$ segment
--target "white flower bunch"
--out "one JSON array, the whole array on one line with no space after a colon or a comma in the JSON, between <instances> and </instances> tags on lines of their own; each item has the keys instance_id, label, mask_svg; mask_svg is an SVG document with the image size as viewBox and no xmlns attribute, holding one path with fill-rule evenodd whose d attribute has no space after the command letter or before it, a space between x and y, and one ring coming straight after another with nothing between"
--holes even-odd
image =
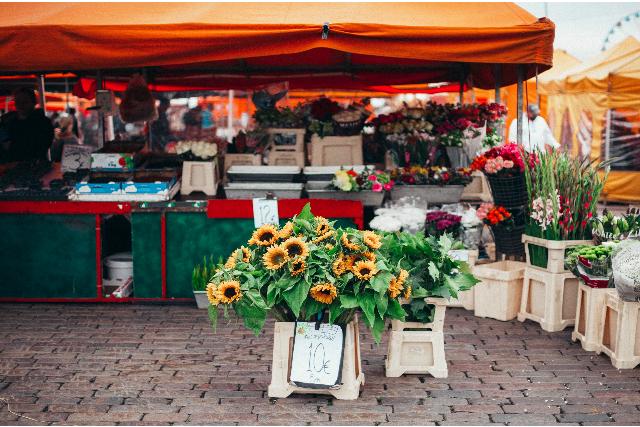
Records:
<instances>
[{"instance_id":1,"label":"white flower bunch","mask_svg":"<svg viewBox=\"0 0 640 427\"><path fill-rule=\"evenodd\" d=\"M424 229L424 225L426 214L426 209L419 208L405 205L406 206L393 206L389 208L381 208L376 210L374 219L369 223L370 227L377 230L390 232L403 230L409 232L416 233Z\"/></svg>"},{"instance_id":2,"label":"white flower bunch","mask_svg":"<svg viewBox=\"0 0 640 427\"><path fill-rule=\"evenodd\" d=\"M464 228L471 228L476 227L482 224L482 221L478 218L477 214L476 209L470 207L469 209L465 210L461 216L462 217L461 222Z\"/></svg>"},{"instance_id":3,"label":"white flower bunch","mask_svg":"<svg viewBox=\"0 0 640 427\"><path fill-rule=\"evenodd\" d=\"M204 141L181 141L176 144L176 153L180 155L191 151L193 155L199 158L206 160L213 158L217 155L217 146L215 143L211 143Z\"/></svg>"},{"instance_id":4,"label":"white flower bunch","mask_svg":"<svg viewBox=\"0 0 640 427\"><path fill-rule=\"evenodd\" d=\"M556 188L552 197L543 199L541 196L533 200L532 205L532 211L530 215L542 229L544 230L555 221L559 220L562 215L560 209L560 197Z\"/></svg>"}]
</instances>

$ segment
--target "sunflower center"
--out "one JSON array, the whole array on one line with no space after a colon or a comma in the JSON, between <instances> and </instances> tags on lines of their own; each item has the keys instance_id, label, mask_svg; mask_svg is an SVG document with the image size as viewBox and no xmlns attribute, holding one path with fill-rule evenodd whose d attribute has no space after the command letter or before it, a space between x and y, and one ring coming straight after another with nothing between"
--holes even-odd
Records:
<instances>
[{"instance_id":1,"label":"sunflower center","mask_svg":"<svg viewBox=\"0 0 640 427\"><path fill-rule=\"evenodd\" d=\"M280 253L277 253L276 255L275 253L272 259L274 264L279 264L284 262L285 260L284 255Z\"/></svg>"},{"instance_id":2,"label":"sunflower center","mask_svg":"<svg viewBox=\"0 0 640 427\"><path fill-rule=\"evenodd\" d=\"M321 290L320 292L325 295L329 296L331 295L331 291L328 289L323 289L325 290Z\"/></svg>"},{"instance_id":3,"label":"sunflower center","mask_svg":"<svg viewBox=\"0 0 640 427\"><path fill-rule=\"evenodd\" d=\"M270 241L272 240L274 236L273 233L269 232L264 232L260 238L261 241Z\"/></svg>"},{"instance_id":4,"label":"sunflower center","mask_svg":"<svg viewBox=\"0 0 640 427\"><path fill-rule=\"evenodd\" d=\"M236 291L235 288L230 288L232 287L225 289L224 293L225 297L230 298L234 297L236 295Z\"/></svg>"},{"instance_id":5,"label":"sunflower center","mask_svg":"<svg viewBox=\"0 0 640 427\"><path fill-rule=\"evenodd\" d=\"M372 271L368 268L362 268L360 271L360 272L362 275L366 275L370 274L370 271Z\"/></svg>"},{"instance_id":6,"label":"sunflower center","mask_svg":"<svg viewBox=\"0 0 640 427\"><path fill-rule=\"evenodd\" d=\"M297 244L292 244L288 246L288 252L292 255L301 255L303 251L301 246Z\"/></svg>"}]
</instances>

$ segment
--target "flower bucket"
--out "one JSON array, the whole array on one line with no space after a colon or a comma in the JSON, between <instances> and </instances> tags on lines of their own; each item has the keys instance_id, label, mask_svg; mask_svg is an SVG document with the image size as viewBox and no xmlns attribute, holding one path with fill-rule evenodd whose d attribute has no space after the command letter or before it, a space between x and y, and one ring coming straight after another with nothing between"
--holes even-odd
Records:
<instances>
[{"instance_id":1,"label":"flower bucket","mask_svg":"<svg viewBox=\"0 0 640 427\"><path fill-rule=\"evenodd\" d=\"M194 296L196 303L198 309L207 309L209 305L208 297L207 296L206 291L193 291Z\"/></svg>"},{"instance_id":2,"label":"flower bucket","mask_svg":"<svg viewBox=\"0 0 640 427\"><path fill-rule=\"evenodd\" d=\"M495 251L502 254L523 257L525 254L525 248L522 240L522 236L526 227L523 225L521 226L517 226L507 229L504 227L492 227L491 230L494 237L495 247Z\"/></svg>"},{"instance_id":3,"label":"flower bucket","mask_svg":"<svg viewBox=\"0 0 640 427\"><path fill-rule=\"evenodd\" d=\"M398 200L404 197L415 197L428 204L445 204L458 203L460 200L465 187L464 185L447 185L443 186L433 185L396 185L391 191L391 195L394 200Z\"/></svg>"},{"instance_id":4,"label":"flower bucket","mask_svg":"<svg viewBox=\"0 0 640 427\"><path fill-rule=\"evenodd\" d=\"M464 151L463 147L452 147L448 146L445 147L450 163L452 169L456 169L465 167L469 167L470 163L469 159Z\"/></svg>"},{"instance_id":5,"label":"flower bucket","mask_svg":"<svg viewBox=\"0 0 640 427\"><path fill-rule=\"evenodd\" d=\"M341 400L354 400L358 398L361 387L364 383L364 375L361 368L359 337L359 330L357 317L346 325L346 332L344 344L341 380L341 384L331 388L312 388L298 387L290 382L291 366L291 361L293 353L293 346L295 322L276 322L274 328L272 372L272 378L268 390L268 397L273 398L285 398L293 393L308 394L325 394Z\"/></svg>"},{"instance_id":6,"label":"flower bucket","mask_svg":"<svg viewBox=\"0 0 640 427\"><path fill-rule=\"evenodd\" d=\"M520 174L513 177L502 177L487 175L493 198L494 204L503 206L508 209L516 207L521 207L526 205L528 200L528 194L525 181L524 174Z\"/></svg>"},{"instance_id":7,"label":"flower bucket","mask_svg":"<svg viewBox=\"0 0 640 427\"><path fill-rule=\"evenodd\" d=\"M513 261L501 261L474 267L473 274L482 281L475 286L474 314L478 317L486 317L504 321L508 321L516 318L520 307L524 274L526 263Z\"/></svg>"},{"instance_id":8,"label":"flower bucket","mask_svg":"<svg viewBox=\"0 0 640 427\"><path fill-rule=\"evenodd\" d=\"M307 184L306 190L310 199L322 199L345 200L350 200L361 201L364 206L379 207L382 205L385 196L385 192L374 192L370 190L365 190L358 192L347 192L329 189L318 189L312 188Z\"/></svg>"}]
</instances>

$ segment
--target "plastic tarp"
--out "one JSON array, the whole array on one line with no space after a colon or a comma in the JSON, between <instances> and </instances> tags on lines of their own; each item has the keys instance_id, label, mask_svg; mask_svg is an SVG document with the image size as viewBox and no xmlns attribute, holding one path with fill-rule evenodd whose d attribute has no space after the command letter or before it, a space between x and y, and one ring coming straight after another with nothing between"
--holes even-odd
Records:
<instances>
[{"instance_id":1,"label":"plastic tarp","mask_svg":"<svg viewBox=\"0 0 640 427\"><path fill-rule=\"evenodd\" d=\"M124 76L141 67L152 67L152 78L159 82L165 76L195 76L212 88L245 88L277 81L289 81L292 88L326 87L329 81L334 88L361 88L381 85L455 81L471 74L474 86L490 88L494 85L494 64L501 64L502 83L508 84L516 82L516 64L526 64L526 78L535 74L536 63L540 73L551 66L554 24L546 18L538 19L513 3L27 3L4 3L0 33L0 73L20 73L58 71L120 70ZM323 39L323 27L326 22L328 30Z\"/></svg>"},{"instance_id":2,"label":"plastic tarp","mask_svg":"<svg viewBox=\"0 0 640 427\"><path fill-rule=\"evenodd\" d=\"M640 202L640 72L640 42L633 38L629 38L587 62L564 72L556 80L540 83L540 90L547 98L548 121L556 137L564 148L576 155L587 156L594 160L613 159L612 169L602 195L609 200L636 202Z\"/></svg>"}]
</instances>

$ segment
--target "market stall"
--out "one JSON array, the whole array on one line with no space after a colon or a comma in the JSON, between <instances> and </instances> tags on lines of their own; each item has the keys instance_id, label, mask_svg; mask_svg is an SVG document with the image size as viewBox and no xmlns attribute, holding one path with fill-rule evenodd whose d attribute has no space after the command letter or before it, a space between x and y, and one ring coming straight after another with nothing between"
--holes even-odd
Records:
<instances>
[{"instance_id":1,"label":"market stall","mask_svg":"<svg viewBox=\"0 0 640 427\"><path fill-rule=\"evenodd\" d=\"M450 81L490 89L518 82L522 96L522 81L551 66L554 25L547 19L538 20L511 3L490 4L491 14L486 13L487 4L466 4L464 15L446 3L364 4L337 3L329 9L320 4L208 4L45 4L35 10L27 5L11 4L0 31L0 73L8 75L70 71L96 81L95 90L109 89L109 84L129 82L121 88L131 89L131 75L139 71L145 76L144 87L245 89L286 80L291 88L371 89L382 86ZM16 276L3 278L2 298L43 300L49 298L94 301L128 301L133 299L105 297L102 272L104 257L118 253L105 250L105 227L113 216L126 216L130 226L134 299L191 298L191 267L205 256L223 254L244 243L237 238L253 228L251 200L215 200L218 185L216 168L228 169L210 153L223 151L192 140L176 147L178 156L190 153L198 158L181 158L182 176L176 168L162 179L157 179L166 159L143 158L144 149L107 144L91 156L89 176L62 177L62 185L73 187L72 201L48 202L46 193L36 202L20 202L5 197L0 207L13 236L7 253L21 253L21 268L5 269ZM282 176L295 177L283 183L298 188L297 176L320 175L331 182L335 172L302 170L310 162L303 157L301 165L297 133L271 127L270 138L283 141L282 155L295 159L297 170L230 169L229 184L255 183L263 171L275 182L283 185ZM362 144L324 139L322 127L316 159L335 158L334 166L364 165ZM334 200L311 200L315 214L344 220L363 228L362 200ZM374 193L390 184L388 175L366 169L351 176L362 190ZM304 199L279 200L280 218L287 218L300 210ZM24 271L46 257L50 265L25 282ZM108 98L99 100L101 118L119 108ZM344 131L352 132L349 122L355 108L340 110ZM56 276L62 256L79 265ZM56 229L59 237L42 242L45 229ZM40 275L55 278L47 289L39 286ZM20 226L22 218L41 231L35 234ZM205 192L209 197L194 197L186 190L188 181L191 189ZM342 155L345 146L351 147L349 162ZM64 248L55 246L69 234ZM176 197L180 177L183 195ZM83 17L83 25L75 25L78 15ZM148 122L153 114L137 116ZM292 167L273 164L262 168ZM117 180L106 172L122 174ZM157 160L162 167L147 167ZM97 286L86 287L88 279ZM143 177L145 171L157 174ZM338 135L346 138L362 135ZM154 188L150 193L140 190Z\"/></svg>"}]
</instances>

